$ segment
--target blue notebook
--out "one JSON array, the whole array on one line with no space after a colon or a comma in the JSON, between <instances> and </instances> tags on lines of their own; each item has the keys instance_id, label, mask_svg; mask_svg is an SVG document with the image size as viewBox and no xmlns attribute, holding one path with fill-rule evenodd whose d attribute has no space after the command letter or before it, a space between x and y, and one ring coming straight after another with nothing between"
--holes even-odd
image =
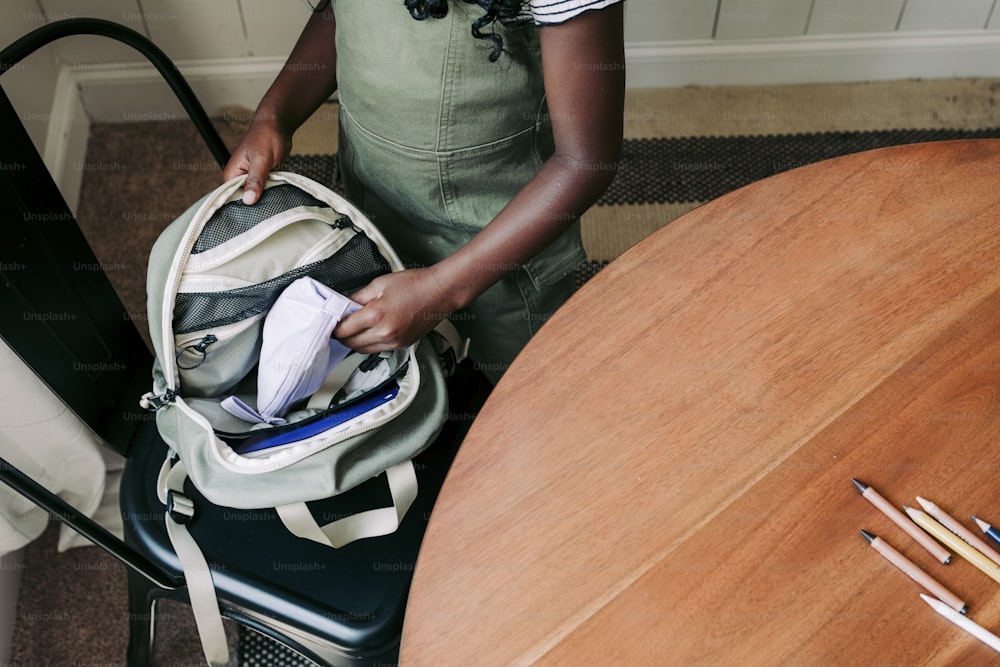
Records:
<instances>
[{"instance_id":1,"label":"blue notebook","mask_svg":"<svg viewBox=\"0 0 1000 667\"><path fill-rule=\"evenodd\" d=\"M226 442L237 453L243 455L293 443L311 437L376 408L394 398L398 394L399 386L395 381L388 386L384 387L343 407L289 426L256 430L244 436L229 436L220 434L220 438Z\"/></svg>"}]
</instances>

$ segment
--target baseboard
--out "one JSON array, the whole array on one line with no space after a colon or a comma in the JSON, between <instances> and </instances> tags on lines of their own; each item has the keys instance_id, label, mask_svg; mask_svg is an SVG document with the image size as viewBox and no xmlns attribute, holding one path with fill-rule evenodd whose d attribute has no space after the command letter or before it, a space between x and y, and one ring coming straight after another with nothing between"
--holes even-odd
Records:
<instances>
[{"instance_id":1,"label":"baseboard","mask_svg":"<svg viewBox=\"0 0 1000 667\"><path fill-rule=\"evenodd\" d=\"M918 33L880 33L755 40L660 42L631 43L626 46L627 82L630 87L657 87L749 85L790 85L814 83L845 83L923 78L996 77L996 62L1000 62L1000 31L958 31ZM74 197L70 208L75 207L89 122L117 122L185 119L184 111L153 66L146 63L109 63L97 65L66 67L60 79L44 157L64 193ZM285 62L282 58L247 58L179 62L175 63L210 115L219 116L238 106L253 109Z\"/></svg>"},{"instance_id":2,"label":"baseboard","mask_svg":"<svg viewBox=\"0 0 1000 667\"><path fill-rule=\"evenodd\" d=\"M817 83L851 83L922 78L927 79L993 77L997 75L996 63L1000 52L1000 31L954 31L919 33L880 33L800 37L762 40L749 40L634 43L626 46L628 86L635 87L727 86L734 85L791 85Z\"/></svg>"},{"instance_id":3,"label":"baseboard","mask_svg":"<svg viewBox=\"0 0 1000 667\"><path fill-rule=\"evenodd\" d=\"M93 122L131 122L153 120L181 120L187 118L183 108L156 69L146 62L136 63L110 63L100 67L72 68L73 76L84 106ZM254 109L284 64L284 58L259 58L253 58L187 61L177 61L176 66L209 114L215 116L221 115L227 108L238 106Z\"/></svg>"},{"instance_id":4,"label":"baseboard","mask_svg":"<svg viewBox=\"0 0 1000 667\"><path fill-rule=\"evenodd\" d=\"M58 76L42 158L71 211L75 214L77 210L90 127L90 119L83 107L76 79L70 68L62 67Z\"/></svg>"}]
</instances>

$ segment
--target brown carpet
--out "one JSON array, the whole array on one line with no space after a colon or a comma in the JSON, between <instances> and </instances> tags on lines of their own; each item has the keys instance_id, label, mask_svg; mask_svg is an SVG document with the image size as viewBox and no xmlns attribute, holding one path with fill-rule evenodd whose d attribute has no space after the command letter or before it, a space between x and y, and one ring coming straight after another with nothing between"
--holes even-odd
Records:
<instances>
[{"instance_id":1,"label":"brown carpet","mask_svg":"<svg viewBox=\"0 0 1000 667\"><path fill-rule=\"evenodd\" d=\"M626 131L636 164L649 159L643 151L653 141L681 140L679 144L665 144L668 154L656 153L640 178L677 177L651 184L668 192L697 176L731 176L726 155L746 149L740 137L782 135L783 146L814 145L805 133L852 132L852 137L901 128L970 131L1000 127L995 93L1000 87L996 81L968 80L767 88L686 89L630 92ZM147 256L160 230L220 181L220 172L192 126L185 121L95 125L92 130L78 211L79 222L138 329L146 338L144 280ZM27 548L12 665L122 665L126 642L125 570L93 546L56 554L54 530ZM584 217L585 242L590 259L600 262L613 259L628 246L706 200L702 198L645 200L626 188L622 200L599 205ZM167 603L161 608L155 665L196 665L204 663L187 607ZM336 149L334 128L336 107L324 107L296 137L295 154L331 156ZM721 150L709 158L691 157L680 163L671 151L684 148L693 134L705 139L692 140L696 150ZM239 128L220 127L229 146L240 137ZM846 135L824 135L823 141L846 141Z\"/></svg>"},{"instance_id":2,"label":"brown carpet","mask_svg":"<svg viewBox=\"0 0 1000 667\"><path fill-rule=\"evenodd\" d=\"M26 551L14 644L13 665L70 665L75 660L90 660L96 656L115 657L116 664L123 662L124 650L122 629L127 623L128 615L124 567L98 548L86 547L54 557L58 532L54 522L39 539L29 545ZM79 600L96 600L99 604L80 605Z\"/></svg>"},{"instance_id":3,"label":"brown carpet","mask_svg":"<svg viewBox=\"0 0 1000 667\"><path fill-rule=\"evenodd\" d=\"M15 631L11 667L124 666L128 637L128 620L126 570L123 564L97 547L81 547L57 554L58 526L53 522L42 536L26 548ZM204 659L189 607L172 601L164 601L157 604L157 629L154 646L154 667L175 667L204 665ZM227 634L232 651L230 665L237 665L236 647L238 636L236 628L227 621Z\"/></svg>"},{"instance_id":4,"label":"brown carpet","mask_svg":"<svg viewBox=\"0 0 1000 667\"><path fill-rule=\"evenodd\" d=\"M96 124L92 127L77 217L85 236L90 240L96 256L141 332L149 337L145 321L145 276L147 260L153 243L164 228L203 195L221 184L221 171L192 124L184 120L151 123ZM233 147L241 136L220 122L219 127L228 146Z\"/></svg>"}]
</instances>

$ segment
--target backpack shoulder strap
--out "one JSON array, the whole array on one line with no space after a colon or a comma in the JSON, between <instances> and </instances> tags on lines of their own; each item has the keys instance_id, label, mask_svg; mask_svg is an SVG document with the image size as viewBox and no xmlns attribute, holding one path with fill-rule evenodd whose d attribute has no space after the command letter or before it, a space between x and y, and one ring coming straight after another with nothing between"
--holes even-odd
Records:
<instances>
[{"instance_id":1,"label":"backpack shoulder strap","mask_svg":"<svg viewBox=\"0 0 1000 667\"><path fill-rule=\"evenodd\" d=\"M192 610L206 659L210 667L227 667L229 663L229 651L218 600L211 571L201 550L185 525L194 517L194 504L182 492L187 475L182 462L168 458L161 469L157 483L157 493L166 505L165 519L169 539L181 563Z\"/></svg>"},{"instance_id":2,"label":"backpack shoulder strap","mask_svg":"<svg viewBox=\"0 0 1000 667\"><path fill-rule=\"evenodd\" d=\"M463 339L454 324L449 319L444 319L432 330L441 336L447 344L447 348L451 349L454 353L455 357L455 362L459 363L467 357L470 343L470 339Z\"/></svg>"}]
</instances>

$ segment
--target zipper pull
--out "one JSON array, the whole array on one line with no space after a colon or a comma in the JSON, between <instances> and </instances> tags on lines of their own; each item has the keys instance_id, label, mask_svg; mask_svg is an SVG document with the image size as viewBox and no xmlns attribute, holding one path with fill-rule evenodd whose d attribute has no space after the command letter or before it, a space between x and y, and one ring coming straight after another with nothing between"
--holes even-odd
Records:
<instances>
[{"instance_id":1,"label":"zipper pull","mask_svg":"<svg viewBox=\"0 0 1000 667\"><path fill-rule=\"evenodd\" d=\"M361 372L368 373L377 367L383 359L387 358L390 354L382 352L384 353L373 353L369 355L359 364L358 368Z\"/></svg>"},{"instance_id":2,"label":"zipper pull","mask_svg":"<svg viewBox=\"0 0 1000 667\"><path fill-rule=\"evenodd\" d=\"M208 334L200 341L193 348L204 355L208 346L216 342L217 342L217 337L211 334Z\"/></svg>"},{"instance_id":3,"label":"zipper pull","mask_svg":"<svg viewBox=\"0 0 1000 667\"><path fill-rule=\"evenodd\" d=\"M332 226L337 229L352 229L359 232L361 231L353 222L353 220L348 215L343 215L332 223Z\"/></svg>"},{"instance_id":4,"label":"zipper pull","mask_svg":"<svg viewBox=\"0 0 1000 667\"><path fill-rule=\"evenodd\" d=\"M151 412L155 412L173 403L177 395L174 390L168 388L163 394L155 394L152 392L148 392L141 397L139 403L140 407Z\"/></svg>"},{"instance_id":5,"label":"zipper pull","mask_svg":"<svg viewBox=\"0 0 1000 667\"><path fill-rule=\"evenodd\" d=\"M216 335L208 334L195 344L187 346L179 350L175 358L178 368L182 370L191 370L196 368L202 364L206 360L208 346L218 341ZM197 355L193 364L185 366L181 362L180 358L182 354L189 351Z\"/></svg>"}]
</instances>

